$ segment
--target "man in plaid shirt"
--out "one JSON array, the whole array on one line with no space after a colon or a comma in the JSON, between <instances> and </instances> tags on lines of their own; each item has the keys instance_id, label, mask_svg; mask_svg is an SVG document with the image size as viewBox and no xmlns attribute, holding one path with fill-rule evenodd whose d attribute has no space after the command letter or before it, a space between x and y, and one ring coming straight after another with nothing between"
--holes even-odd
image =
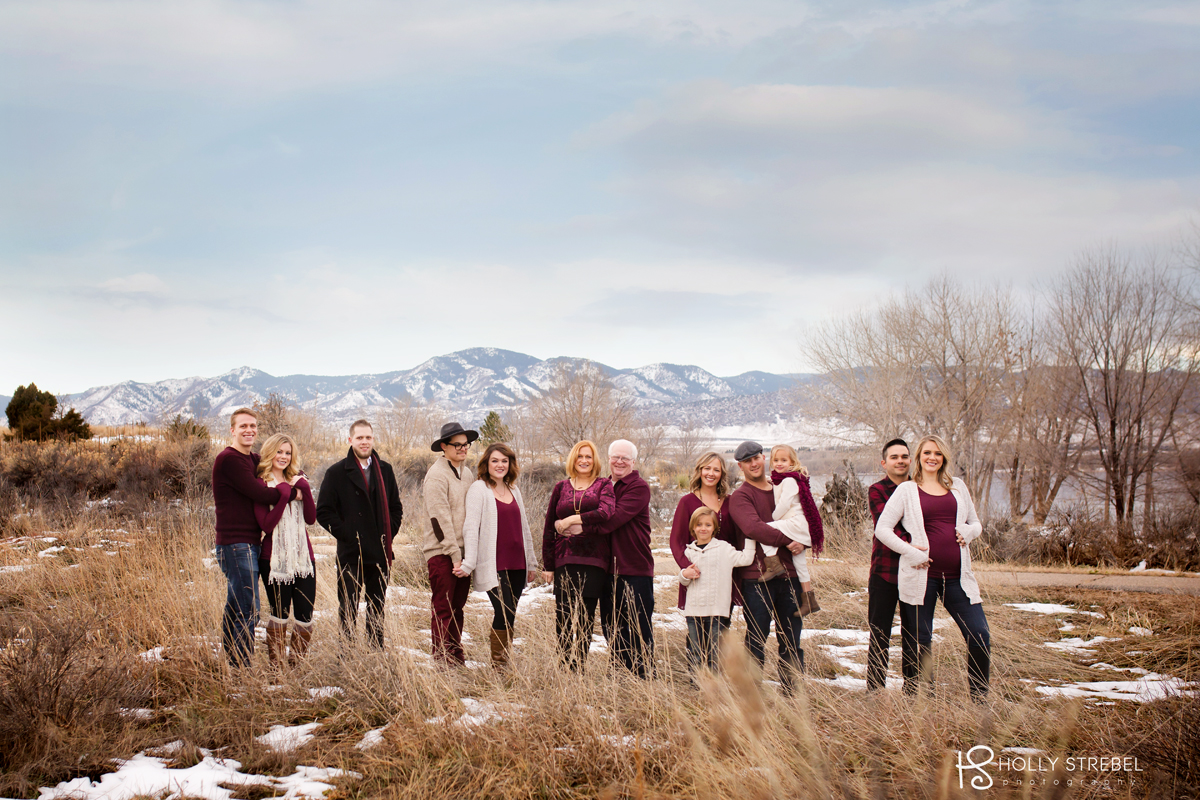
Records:
<instances>
[{"instance_id":1,"label":"man in plaid shirt","mask_svg":"<svg viewBox=\"0 0 1200 800\"><path fill-rule=\"evenodd\" d=\"M899 602L898 587L899 554L886 547L876 537L873 542L868 592L868 620L870 628L868 655L867 686L870 691L883 687L886 679L893 618L899 603L901 620L902 670L905 694L916 694L918 663L917 627L917 607ZM910 453L906 441L898 438L890 441L883 447L881 465L886 476L869 488L868 499L873 521L877 523L886 504L898 485L909 478ZM904 541L911 541L910 535L900 526L894 530Z\"/></svg>"}]
</instances>

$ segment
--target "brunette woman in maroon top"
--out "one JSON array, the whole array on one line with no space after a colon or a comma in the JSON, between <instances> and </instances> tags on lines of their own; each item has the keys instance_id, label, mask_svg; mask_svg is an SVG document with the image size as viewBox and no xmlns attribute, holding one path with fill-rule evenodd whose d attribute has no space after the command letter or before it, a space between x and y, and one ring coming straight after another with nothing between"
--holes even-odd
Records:
<instances>
[{"instance_id":1,"label":"brunette woman in maroon top","mask_svg":"<svg viewBox=\"0 0 1200 800\"><path fill-rule=\"evenodd\" d=\"M718 513L718 538L732 543L733 527L729 521L729 506L726 500L730 488L726 464L722 456L713 450L700 456L695 465L689 486L690 491L681 497L674 514L670 538L670 546L674 557L681 570L693 565L684 552L692 540L688 525L696 509L705 506ZM738 576L734 574L733 605L738 605L741 601ZM679 589L678 606L683 610L686 600L686 587L681 585Z\"/></svg>"},{"instance_id":2,"label":"brunette woman in maroon top","mask_svg":"<svg viewBox=\"0 0 1200 800\"><path fill-rule=\"evenodd\" d=\"M469 487L465 500L464 557L454 574L461 578L473 575L474 590L486 592L495 611L490 634L492 667L504 669L509 661L517 606L527 582L533 582L538 575L531 534L521 494L515 483L519 473L516 454L506 443L493 443L486 448L477 467L478 480Z\"/></svg>"},{"instance_id":3,"label":"brunette woman in maroon top","mask_svg":"<svg viewBox=\"0 0 1200 800\"><path fill-rule=\"evenodd\" d=\"M601 532L583 533L581 525L563 525L567 518L593 511L595 520L602 523L611 516L615 507L615 495L611 482L601 477L594 443L585 440L574 445L568 455L566 469L568 477L554 486L547 510L543 534L543 578L554 581L559 652L565 666L573 671L582 671L590 645L598 600L606 590L610 590L609 571L611 552L609 537Z\"/></svg>"}]
</instances>

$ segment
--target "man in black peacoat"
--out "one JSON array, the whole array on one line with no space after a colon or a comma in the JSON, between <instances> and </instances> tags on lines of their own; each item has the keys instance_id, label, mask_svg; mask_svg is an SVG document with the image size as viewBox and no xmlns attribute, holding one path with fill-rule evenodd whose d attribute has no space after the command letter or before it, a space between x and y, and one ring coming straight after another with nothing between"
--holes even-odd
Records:
<instances>
[{"instance_id":1,"label":"man in black peacoat","mask_svg":"<svg viewBox=\"0 0 1200 800\"><path fill-rule=\"evenodd\" d=\"M367 605L365 628L368 639L374 646L382 648L384 602L390 566L394 559L393 538L401 524L403 511L393 470L390 464L383 462L373 448L373 429L367 421L359 420L352 424L350 431L350 450L345 459L330 466L323 478L317 504L317 522L334 536L337 541L339 620L343 636L348 641L353 639L356 624L360 589L365 590Z\"/></svg>"}]
</instances>

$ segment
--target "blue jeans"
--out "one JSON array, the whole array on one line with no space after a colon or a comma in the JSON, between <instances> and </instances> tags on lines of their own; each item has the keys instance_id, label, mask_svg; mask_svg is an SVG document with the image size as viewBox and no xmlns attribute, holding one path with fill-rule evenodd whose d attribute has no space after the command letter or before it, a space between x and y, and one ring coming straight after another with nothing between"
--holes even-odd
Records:
<instances>
[{"instance_id":1,"label":"blue jeans","mask_svg":"<svg viewBox=\"0 0 1200 800\"><path fill-rule=\"evenodd\" d=\"M227 580L227 594L222 623L222 640L230 665L234 667L249 666L254 649L254 633L259 607L258 582L259 578L258 565L260 546L244 543L216 546L217 561Z\"/></svg>"},{"instance_id":2,"label":"blue jeans","mask_svg":"<svg viewBox=\"0 0 1200 800\"><path fill-rule=\"evenodd\" d=\"M783 576L766 582L750 579L742 581L743 611L747 622L746 647L761 667L765 662L765 645L773 619L775 623L779 652L779 675L784 693L790 695L793 690L797 674L803 670L804 662L801 646L802 618L793 614L798 611L801 592L799 579Z\"/></svg>"},{"instance_id":3,"label":"blue jeans","mask_svg":"<svg viewBox=\"0 0 1200 800\"><path fill-rule=\"evenodd\" d=\"M931 576L928 580L924 603L917 609L918 641L922 656L922 668L925 668L931 646L934 615L939 597L967 642L968 653L967 666L969 691L973 699L980 700L988 693L990 673L990 632L982 604L972 604L961 587L959 578L936 578Z\"/></svg>"},{"instance_id":4,"label":"blue jeans","mask_svg":"<svg viewBox=\"0 0 1200 800\"><path fill-rule=\"evenodd\" d=\"M687 643L687 657L690 666L694 672L704 665L714 672L718 669L719 638L722 632L729 627L729 617L709 616L704 617L694 616L686 617L688 630Z\"/></svg>"}]
</instances>

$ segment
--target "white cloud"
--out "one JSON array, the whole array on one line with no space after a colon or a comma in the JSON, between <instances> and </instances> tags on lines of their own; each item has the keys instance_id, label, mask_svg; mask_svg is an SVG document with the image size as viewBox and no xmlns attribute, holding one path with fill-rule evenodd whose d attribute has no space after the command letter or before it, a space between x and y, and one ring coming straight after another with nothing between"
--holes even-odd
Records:
<instances>
[{"instance_id":1,"label":"white cloud","mask_svg":"<svg viewBox=\"0 0 1200 800\"><path fill-rule=\"evenodd\" d=\"M143 272L109 279L100 283L100 288L106 292L115 294L138 295L166 295L169 289L166 283L157 275Z\"/></svg>"}]
</instances>

